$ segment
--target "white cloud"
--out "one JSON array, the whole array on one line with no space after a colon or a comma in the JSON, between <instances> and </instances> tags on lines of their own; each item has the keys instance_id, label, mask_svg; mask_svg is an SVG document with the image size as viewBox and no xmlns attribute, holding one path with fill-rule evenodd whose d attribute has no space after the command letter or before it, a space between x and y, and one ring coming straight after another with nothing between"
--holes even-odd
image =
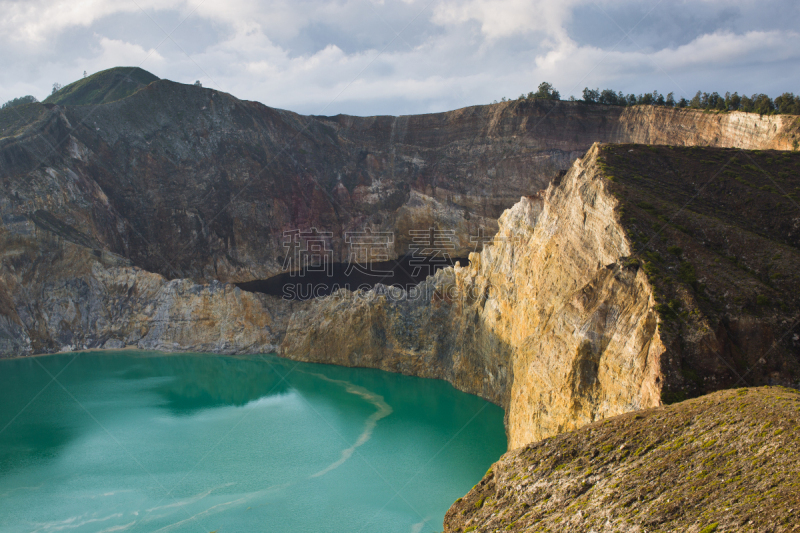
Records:
<instances>
[{"instance_id":1,"label":"white cloud","mask_svg":"<svg viewBox=\"0 0 800 533\"><path fill-rule=\"evenodd\" d=\"M668 69L706 68L710 65L726 64L731 65L759 62L763 63L778 62L794 58L800 58L800 34L792 31L753 31L740 35L724 32L702 35L690 43L675 49L665 49L653 53L653 59Z\"/></svg>"},{"instance_id":2,"label":"white cloud","mask_svg":"<svg viewBox=\"0 0 800 533\"><path fill-rule=\"evenodd\" d=\"M703 18L690 35L671 35L669 31L689 31L673 20L648 19L638 27L649 46L643 51L622 36L648 11L630 0L600 2L612 14L637 12L619 26L583 0L444 0L430 5L428 0L389 2L365 0L281 0L265 1L136 0L148 14L142 15L135 3L106 0L32 0L24 2L0 0L0 42L8 52L0 79L0 102L29 92L44 98L54 80L65 84L88 72L119 65L139 65L159 76L191 84L196 79L242 98L308 113L404 113L443 110L527 93L544 80L554 83L564 96L579 94L583 86L605 86L633 93L656 88L690 96L698 89L779 92L799 89L800 39L795 29L786 29L786 18L800 11L784 1L770 4L786 16L775 18L784 26L740 28L749 18L763 20L764 5L747 0L736 2L703 1ZM712 14L733 4L743 13L734 26L723 26ZM578 13L583 24L588 20L600 38L590 42L569 29ZM178 45L164 38L149 16L168 32L189 13L191 17L172 35ZM691 14L696 4L685 3L668 9L680 9L681 16ZM649 17L667 16L655 10Z\"/></svg>"},{"instance_id":3,"label":"white cloud","mask_svg":"<svg viewBox=\"0 0 800 533\"><path fill-rule=\"evenodd\" d=\"M140 45L119 40L111 39L101 36L97 36L99 39L99 44L102 51L98 56L90 59L91 64L95 66L91 71L102 70L110 65L115 66L134 66L146 63L150 66L164 66L166 62L165 58L155 49L146 50Z\"/></svg>"},{"instance_id":4,"label":"white cloud","mask_svg":"<svg viewBox=\"0 0 800 533\"><path fill-rule=\"evenodd\" d=\"M136 12L142 9L179 9L186 3L182 0L138 0L134 2L123 2L111 0L22 0L5 0L0 2L0 27L4 33L16 40L31 44L42 43L65 29L77 26L88 27L98 20L115 13Z\"/></svg>"},{"instance_id":5,"label":"white cloud","mask_svg":"<svg viewBox=\"0 0 800 533\"><path fill-rule=\"evenodd\" d=\"M557 80L564 84L564 89L579 92L585 86L602 86L630 92L658 89L666 93L672 91L687 97L692 96L697 89L726 91L746 90L744 92L771 91L763 86L762 80L752 80L745 76L729 76L728 71L748 71L748 65L756 64L764 67L800 61L800 33L781 31L758 32L754 31L741 35L724 32L702 35L685 45L648 52L640 50L629 51L607 50L589 46L578 47L573 44L566 44L537 58L537 69L540 74ZM627 87L624 80L638 79L647 80L655 77L661 79L661 86ZM719 77L721 72L725 74L725 87L714 87L715 77ZM687 83L687 76L696 81L692 84ZM792 87L783 87L786 91L798 90Z\"/></svg>"},{"instance_id":6,"label":"white cloud","mask_svg":"<svg viewBox=\"0 0 800 533\"><path fill-rule=\"evenodd\" d=\"M574 0L549 1L543 0L471 0L467 1L450 1L439 4L436 8L433 20L442 25L475 21L480 24L482 33L491 39L511 36L519 33L542 32L561 39L567 39L563 24L569 19L572 9L578 2Z\"/></svg>"}]
</instances>

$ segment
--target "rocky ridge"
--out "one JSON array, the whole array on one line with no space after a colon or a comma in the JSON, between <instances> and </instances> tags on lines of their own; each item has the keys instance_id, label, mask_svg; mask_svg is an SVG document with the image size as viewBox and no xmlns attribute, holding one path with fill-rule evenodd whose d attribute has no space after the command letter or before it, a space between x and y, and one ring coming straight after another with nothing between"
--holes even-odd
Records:
<instances>
[{"instance_id":1,"label":"rocky ridge","mask_svg":"<svg viewBox=\"0 0 800 533\"><path fill-rule=\"evenodd\" d=\"M392 232L395 238L385 249L389 259L408 252L412 230L444 229L453 231L453 255L463 256L481 246L477 235L492 236L497 229L497 218L523 195L535 195L595 142L623 142L790 149L800 127L793 117L738 113L718 114L644 106L628 108L542 100L509 102L426 115L395 117L304 116L246 101L212 90L158 79L127 97L100 105L36 105L0 112L0 172L6 177L0 196L1 216L37 219L36 212L45 212L51 220L74 229L59 236L128 258L135 265L171 279L188 278L200 282L234 282L264 279L296 266L285 244L287 231L316 229L329 235L325 238L335 261L347 261L353 252L346 233L363 231ZM100 81L90 77L75 83L85 87Z\"/></svg>"}]
</instances>

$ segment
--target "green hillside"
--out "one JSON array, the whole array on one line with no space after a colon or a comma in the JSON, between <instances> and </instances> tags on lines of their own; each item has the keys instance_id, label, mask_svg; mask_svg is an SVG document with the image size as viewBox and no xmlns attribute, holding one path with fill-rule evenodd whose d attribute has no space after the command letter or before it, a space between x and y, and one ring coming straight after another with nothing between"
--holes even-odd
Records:
<instances>
[{"instance_id":1,"label":"green hillside","mask_svg":"<svg viewBox=\"0 0 800 533\"><path fill-rule=\"evenodd\" d=\"M107 103L122 99L126 97L159 78L152 74L138 67L116 67L99 72L70 84L64 87L44 100L43 103L49 103L67 105L81 105Z\"/></svg>"},{"instance_id":2,"label":"green hillside","mask_svg":"<svg viewBox=\"0 0 800 533\"><path fill-rule=\"evenodd\" d=\"M45 114L46 109L41 103L35 102L12 107L8 107L0 110L0 138L15 136L20 134L24 131L26 127L38 120Z\"/></svg>"}]
</instances>

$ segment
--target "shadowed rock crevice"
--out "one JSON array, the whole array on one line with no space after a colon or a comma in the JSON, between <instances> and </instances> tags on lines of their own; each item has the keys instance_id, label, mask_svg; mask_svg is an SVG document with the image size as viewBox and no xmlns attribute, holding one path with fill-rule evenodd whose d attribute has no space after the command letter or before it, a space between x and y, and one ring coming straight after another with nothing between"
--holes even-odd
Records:
<instances>
[{"instance_id":1,"label":"shadowed rock crevice","mask_svg":"<svg viewBox=\"0 0 800 533\"><path fill-rule=\"evenodd\" d=\"M275 296L290 300L306 300L330 295L340 289L345 289L350 291L369 290L379 284L408 291L442 268L452 267L457 262L466 266L470 261L466 258L451 258L447 256L430 258L407 255L395 260L360 264L356 262L324 264L309 267L296 272L287 272L265 280L255 280L235 284L243 290Z\"/></svg>"}]
</instances>

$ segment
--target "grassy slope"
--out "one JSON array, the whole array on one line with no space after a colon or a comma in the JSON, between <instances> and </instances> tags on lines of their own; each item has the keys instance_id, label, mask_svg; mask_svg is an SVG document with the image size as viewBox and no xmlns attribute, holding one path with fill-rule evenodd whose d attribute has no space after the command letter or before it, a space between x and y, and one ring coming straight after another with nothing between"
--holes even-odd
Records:
<instances>
[{"instance_id":1,"label":"grassy slope","mask_svg":"<svg viewBox=\"0 0 800 533\"><path fill-rule=\"evenodd\" d=\"M719 337L718 324L734 321L769 324L778 335L787 332L800 314L800 153L769 151L743 151L734 149L629 145L607 145L602 148L599 161L609 182L609 189L621 202L620 217L634 246L634 255L628 260L629 268L644 268L656 291L657 309L663 320L662 331L667 338L685 347L685 340L715 334ZM757 365L740 357L742 342L758 342L770 347L775 338L728 339L727 363L740 375L747 373L748 383L768 383L770 372L780 372L800 378L800 368L786 368L787 352L796 353L791 334L783 338L781 347L765 351L765 361ZM692 368L684 368L686 387L667 400L678 400L734 384L703 382L701 376L710 374L706 368Z\"/></svg>"},{"instance_id":2,"label":"grassy slope","mask_svg":"<svg viewBox=\"0 0 800 533\"><path fill-rule=\"evenodd\" d=\"M138 67L117 67L99 72L70 84L64 87L56 93L49 96L43 103L48 103L66 105L81 105L98 104L112 102L126 97L159 78L148 72Z\"/></svg>"},{"instance_id":3,"label":"grassy slope","mask_svg":"<svg viewBox=\"0 0 800 533\"><path fill-rule=\"evenodd\" d=\"M800 442L800 392L774 387L723 391L665 407L623 415L508 452L466 496L455 503L446 516L447 532L487 531L575 532L637 531L646 532L800 531L800 462L796 461Z\"/></svg>"},{"instance_id":4,"label":"grassy slope","mask_svg":"<svg viewBox=\"0 0 800 533\"><path fill-rule=\"evenodd\" d=\"M42 104L38 103L30 103L0 110L0 138L9 137L18 135L24 131L26 127L40 119L45 114L46 109Z\"/></svg>"}]
</instances>

